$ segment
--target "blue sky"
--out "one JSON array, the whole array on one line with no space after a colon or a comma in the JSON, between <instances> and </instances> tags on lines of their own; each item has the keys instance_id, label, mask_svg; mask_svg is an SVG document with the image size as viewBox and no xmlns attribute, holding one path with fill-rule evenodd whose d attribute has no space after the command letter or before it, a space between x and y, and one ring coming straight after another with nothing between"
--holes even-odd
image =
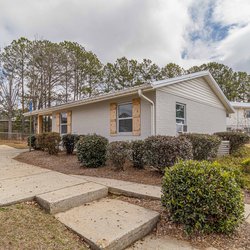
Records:
<instances>
[{"instance_id":1,"label":"blue sky","mask_svg":"<svg viewBox=\"0 0 250 250\"><path fill-rule=\"evenodd\" d=\"M186 68L211 61L215 61L226 64L236 70L246 71L250 73L250 0L244 0L135 0L88 0L0 0L0 47L8 45L12 40L24 36L30 39L39 38L48 39L57 42L65 40L72 40L80 43L88 49L96 53L103 62L112 62L117 58L123 56L140 60L147 58L162 66L170 62L174 62Z\"/></svg>"}]
</instances>

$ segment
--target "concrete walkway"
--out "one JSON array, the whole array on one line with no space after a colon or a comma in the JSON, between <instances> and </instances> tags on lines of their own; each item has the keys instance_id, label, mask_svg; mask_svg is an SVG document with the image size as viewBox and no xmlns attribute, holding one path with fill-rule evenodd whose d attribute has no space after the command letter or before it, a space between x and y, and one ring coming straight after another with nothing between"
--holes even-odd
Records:
<instances>
[{"instance_id":1,"label":"concrete walkway","mask_svg":"<svg viewBox=\"0 0 250 250\"><path fill-rule=\"evenodd\" d=\"M0 206L36 199L39 204L63 223L85 239L93 248L100 249L122 249L134 242L138 241L128 249L195 249L187 242L177 240L171 237L156 238L151 235L139 240L150 232L155 226L159 217L158 213L124 202L106 198L108 192L140 198L146 198L159 200L161 196L161 188L157 186L138 184L136 183L96 177L73 175L69 176L55 171L52 171L16 161L13 158L21 152L26 150L15 149L7 146L0 145ZM250 223L250 205L246 203L245 210L245 217L247 222Z\"/></svg>"},{"instance_id":2,"label":"concrete walkway","mask_svg":"<svg viewBox=\"0 0 250 250\"><path fill-rule=\"evenodd\" d=\"M141 198L146 198L150 199L159 200L161 199L161 187L157 186L140 184L139 183L124 181L112 179L95 177L78 175L71 175L71 176L79 178L86 181L91 181L108 187L110 193L115 194L124 195L132 197Z\"/></svg>"},{"instance_id":3,"label":"concrete walkway","mask_svg":"<svg viewBox=\"0 0 250 250\"><path fill-rule=\"evenodd\" d=\"M8 146L0 145L0 201L0 206L13 204L19 202L33 200L36 195L42 194L51 191L61 189L67 187L76 185L88 182L82 179L72 177L58 172L52 171L23 163L21 163L13 159L16 155L25 150L20 150L9 147Z\"/></svg>"},{"instance_id":4,"label":"concrete walkway","mask_svg":"<svg viewBox=\"0 0 250 250\"><path fill-rule=\"evenodd\" d=\"M160 217L159 213L125 202L107 198L108 192L108 187L104 185L96 183L89 179L78 178L57 172L18 162L12 159L24 150L19 150L6 146L0 145L0 206L4 206L12 204L35 199L40 205L50 213L54 214L57 219L79 235L94 249L110 249L117 250L124 249L136 241L141 239L152 231L155 227Z\"/></svg>"},{"instance_id":5,"label":"concrete walkway","mask_svg":"<svg viewBox=\"0 0 250 250\"><path fill-rule=\"evenodd\" d=\"M105 178L87 176L79 175L71 175L71 176L79 178L86 181L91 181L108 187L109 189L109 193L128 196L130 197L141 198L160 200L161 198L161 187L157 186L140 184L137 183L118 180ZM250 223L250 204L245 204L245 216L244 216L247 222Z\"/></svg>"}]
</instances>

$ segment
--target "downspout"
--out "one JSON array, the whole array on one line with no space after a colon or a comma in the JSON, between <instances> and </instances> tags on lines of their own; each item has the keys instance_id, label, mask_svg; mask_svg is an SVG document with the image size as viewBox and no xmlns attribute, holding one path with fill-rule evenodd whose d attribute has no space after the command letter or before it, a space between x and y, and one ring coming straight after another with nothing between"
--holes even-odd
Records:
<instances>
[{"instance_id":1,"label":"downspout","mask_svg":"<svg viewBox=\"0 0 250 250\"><path fill-rule=\"evenodd\" d=\"M150 99L144 95L143 94L141 89L139 89L138 92L139 97L143 98L144 99L150 103L151 105L151 135L155 135L155 103Z\"/></svg>"}]
</instances>

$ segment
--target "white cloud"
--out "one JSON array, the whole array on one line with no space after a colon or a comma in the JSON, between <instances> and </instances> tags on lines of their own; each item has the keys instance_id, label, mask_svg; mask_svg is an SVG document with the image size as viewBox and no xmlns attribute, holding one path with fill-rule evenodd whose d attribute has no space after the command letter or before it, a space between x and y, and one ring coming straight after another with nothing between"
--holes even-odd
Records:
<instances>
[{"instance_id":1,"label":"white cloud","mask_svg":"<svg viewBox=\"0 0 250 250\"><path fill-rule=\"evenodd\" d=\"M186 67L213 60L228 64L236 69L248 70L250 55L249 49L250 35L249 27L250 23L250 0L236 0L232 1L226 0L140 0L93 0L89 1L73 0L0 0L0 46L5 46L13 40L23 36L32 39L39 37L57 42L65 40L77 41L90 50L96 53L103 62L113 61L117 58L123 56L140 60L144 58L148 58L160 65L165 65L171 61ZM214 10L211 17L212 21L225 25L237 24L231 28L227 37L221 41L216 42L210 39L212 29L206 26L205 17L208 6L212 6ZM203 39L192 41L189 36L195 30ZM185 48L187 52L187 59L182 59L181 54ZM193 20L190 12L191 8L195 12L197 19Z\"/></svg>"},{"instance_id":2,"label":"white cloud","mask_svg":"<svg viewBox=\"0 0 250 250\"><path fill-rule=\"evenodd\" d=\"M246 24L250 22L250 17L249 13L250 9L250 1L248 0L223 0L219 0L215 2L215 9L213 15L214 20L226 24L224 25L235 23L242 24Z\"/></svg>"},{"instance_id":3,"label":"white cloud","mask_svg":"<svg viewBox=\"0 0 250 250\"><path fill-rule=\"evenodd\" d=\"M232 1L224 0L205 0L207 1L197 0L192 6L193 13L197 15L192 24L187 28L186 35L195 32L199 33L200 39L192 40L190 37L186 36L186 48L188 52L188 60L184 60L183 64L188 66L197 64L199 62L215 61L226 64L236 70L246 71L250 73L249 62L250 64L250 46L249 48L250 40L250 0L236 0ZM217 40L212 37L213 32L215 32L218 27L228 27L228 33L226 37L221 40ZM209 24L207 24L207 15L211 10ZM214 24L218 25L216 28Z\"/></svg>"},{"instance_id":4,"label":"white cloud","mask_svg":"<svg viewBox=\"0 0 250 250\"><path fill-rule=\"evenodd\" d=\"M226 39L221 42L217 49L218 54L220 54L220 60L230 65L235 69L237 70L250 72L250 45L249 47L250 41L250 24L248 24L248 25L242 28L236 28L232 30L231 30L230 34Z\"/></svg>"},{"instance_id":5,"label":"white cloud","mask_svg":"<svg viewBox=\"0 0 250 250\"><path fill-rule=\"evenodd\" d=\"M191 20L188 14L188 8L192 2L191 0L186 1L158 0L118 0L114 1L110 0L93 0L89 1L73 0L45 0L41 1L27 0L22 1L14 0L1 0L0 19L0 33L2 45L6 45L12 40L21 36L25 36L31 39L38 36L55 41L68 40L74 40L84 45L89 49L93 50L103 61L113 61L118 57L125 56L138 59L149 58L158 63L163 65L171 61L179 62L181 58L181 51L185 44L185 41L182 35L184 33L186 24ZM9 28L5 28L7 24Z\"/></svg>"}]
</instances>

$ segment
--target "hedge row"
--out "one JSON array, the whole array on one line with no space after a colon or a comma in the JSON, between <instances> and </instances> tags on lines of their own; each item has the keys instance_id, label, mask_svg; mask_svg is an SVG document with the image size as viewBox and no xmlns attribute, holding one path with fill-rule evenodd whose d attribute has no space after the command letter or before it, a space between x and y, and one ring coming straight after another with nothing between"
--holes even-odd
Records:
<instances>
[{"instance_id":1,"label":"hedge row","mask_svg":"<svg viewBox=\"0 0 250 250\"><path fill-rule=\"evenodd\" d=\"M240 149L243 146L250 141L250 136L245 133L239 132L217 132L219 133L214 133L223 140L228 140L230 143L230 153L233 153Z\"/></svg>"},{"instance_id":2,"label":"hedge row","mask_svg":"<svg viewBox=\"0 0 250 250\"><path fill-rule=\"evenodd\" d=\"M36 150L41 150L46 151L50 154L58 154L59 150L59 146L61 139L61 137L59 133L53 132L49 132L47 133L43 133L36 135L32 135L30 139L30 137L28 137L28 144L29 146L31 141L31 147Z\"/></svg>"},{"instance_id":3,"label":"hedge row","mask_svg":"<svg viewBox=\"0 0 250 250\"><path fill-rule=\"evenodd\" d=\"M181 135L186 138L192 143L193 151L193 159L196 160L210 160L216 157L217 155L218 149L220 145L221 141L221 138L215 135L201 134L192 133L188 133L188 134Z\"/></svg>"},{"instance_id":4,"label":"hedge row","mask_svg":"<svg viewBox=\"0 0 250 250\"><path fill-rule=\"evenodd\" d=\"M249 141L249 136L239 132L224 132L222 133L216 133L215 135L199 134L186 134L178 137L168 136L151 136L143 140L139 140L130 142L119 141L108 144L108 140L105 138L96 134L92 135L84 135L84 136L68 134L62 137L62 144L67 153L68 154L72 154L75 148L77 151L77 155L80 162L87 167L97 167L105 164L107 157L117 169L123 169L123 166L126 160L131 160L135 168L143 168L146 164L154 167L160 171L164 171L165 168L173 166L178 160L187 160L191 159L198 160L210 160L216 157L221 140L229 140L231 147L230 152L233 152ZM61 139L58 133L50 132L52 133L44 133L31 137L31 146L35 149L45 150L52 154L57 154L59 150L59 143Z\"/></svg>"}]
</instances>

